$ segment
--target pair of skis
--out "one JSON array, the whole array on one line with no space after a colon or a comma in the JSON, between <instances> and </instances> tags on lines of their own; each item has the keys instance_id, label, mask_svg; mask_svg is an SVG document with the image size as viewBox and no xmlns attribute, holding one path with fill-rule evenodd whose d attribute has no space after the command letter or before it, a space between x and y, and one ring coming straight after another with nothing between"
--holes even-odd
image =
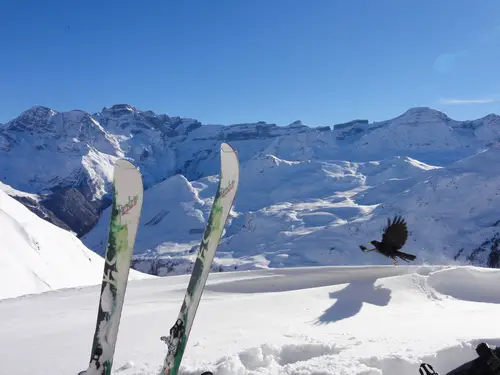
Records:
<instances>
[{"instance_id":1,"label":"pair of skis","mask_svg":"<svg viewBox=\"0 0 500 375\"><path fill-rule=\"evenodd\" d=\"M110 375L112 366L118 331L135 239L141 214L143 195L143 188L141 175L135 166L125 160L120 160L116 163L114 175L114 194L101 291L96 326L88 369L79 373L79 375ZM168 347L160 375L177 375L191 329L220 239L235 198L239 182L239 165L237 154L232 147L223 142L220 149L221 167L218 187L183 302L175 324L170 330L170 335L161 337Z\"/></svg>"}]
</instances>

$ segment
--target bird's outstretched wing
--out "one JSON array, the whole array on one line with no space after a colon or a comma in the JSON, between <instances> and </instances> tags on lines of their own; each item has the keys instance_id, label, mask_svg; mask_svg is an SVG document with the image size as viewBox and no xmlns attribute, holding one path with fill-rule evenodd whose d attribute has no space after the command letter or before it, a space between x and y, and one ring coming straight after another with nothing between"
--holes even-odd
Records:
<instances>
[{"instance_id":1,"label":"bird's outstretched wing","mask_svg":"<svg viewBox=\"0 0 500 375\"><path fill-rule=\"evenodd\" d=\"M388 225L385 229L382 238L382 242L398 250L401 249L407 240L408 236L408 232L405 220L400 216L396 216L391 224L390 219L388 219Z\"/></svg>"}]
</instances>

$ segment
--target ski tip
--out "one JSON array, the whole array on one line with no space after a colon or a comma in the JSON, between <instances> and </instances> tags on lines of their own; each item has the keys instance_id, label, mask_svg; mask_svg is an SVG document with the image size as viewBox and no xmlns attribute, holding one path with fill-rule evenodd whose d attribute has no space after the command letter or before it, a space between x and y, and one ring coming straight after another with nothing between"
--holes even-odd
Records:
<instances>
[{"instance_id":1,"label":"ski tip","mask_svg":"<svg viewBox=\"0 0 500 375\"><path fill-rule=\"evenodd\" d=\"M125 169L133 169L137 170L137 167L130 161L126 159L117 159L115 163L115 167L117 167Z\"/></svg>"},{"instance_id":2,"label":"ski tip","mask_svg":"<svg viewBox=\"0 0 500 375\"><path fill-rule=\"evenodd\" d=\"M220 147L222 153L223 152L228 152L233 153L236 151L227 143L223 142Z\"/></svg>"}]
</instances>

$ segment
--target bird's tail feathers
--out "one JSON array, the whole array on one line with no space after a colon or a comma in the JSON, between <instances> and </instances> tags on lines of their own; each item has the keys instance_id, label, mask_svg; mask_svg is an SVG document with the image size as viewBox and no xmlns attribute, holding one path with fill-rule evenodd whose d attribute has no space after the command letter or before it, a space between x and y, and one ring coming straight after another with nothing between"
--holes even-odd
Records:
<instances>
[{"instance_id":1,"label":"bird's tail feathers","mask_svg":"<svg viewBox=\"0 0 500 375\"><path fill-rule=\"evenodd\" d=\"M406 252L397 251L396 254L402 259L408 262L408 261L412 261L416 259L416 256L412 254L404 253Z\"/></svg>"}]
</instances>

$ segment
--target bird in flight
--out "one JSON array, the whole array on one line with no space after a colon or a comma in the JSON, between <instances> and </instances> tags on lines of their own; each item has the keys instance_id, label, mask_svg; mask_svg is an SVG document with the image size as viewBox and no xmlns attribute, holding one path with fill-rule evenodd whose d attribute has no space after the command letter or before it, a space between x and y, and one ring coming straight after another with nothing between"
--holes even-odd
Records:
<instances>
[{"instance_id":1,"label":"bird in flight","mask_svg":"<svg viewBox=\"0 0 500 375\"><path fill-rule=\"evenodd\" d=\"M408 232L405 220L400 216L396 216L391 223L390 219L388 219L388 223L383 233L381 242L374 240L369 242L375 247L373 249L369 249L362 245L358 245L363 252L376 251L387 257L392 258L394 266L396 263L396 256L407 262L415 260L417 256L400 251L406 242L408 237Z\"/></svg>"}]
</instances>

